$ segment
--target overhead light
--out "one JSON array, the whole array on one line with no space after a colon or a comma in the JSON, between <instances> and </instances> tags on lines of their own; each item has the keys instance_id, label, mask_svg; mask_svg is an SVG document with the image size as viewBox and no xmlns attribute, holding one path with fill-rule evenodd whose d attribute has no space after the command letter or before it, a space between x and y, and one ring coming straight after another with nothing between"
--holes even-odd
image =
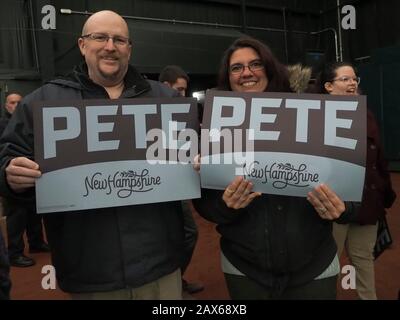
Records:
<instances>
[{"instance_id":1,"label":"overhead light","mask_svg":"<svg viewBox=\"0 0 400 320\"><path fill-rule=\"evenodd\" d=\"M193 92L192 95L195 98L200 102L202 102L204 100L205 96L205 91L195 91L197 92Z\"/></svg>"},{"instance_id":2,"label":"overhead light","mask_svg":"<svg viewBox=\"0 0 400 320\"><path fill-rule=\"evenodd\" d=\"M73 12L71 11L73 10L69 9L62 8L61 10L60 8L60 13L65 14L70 14Z\"/></svg>"}]
</instances>

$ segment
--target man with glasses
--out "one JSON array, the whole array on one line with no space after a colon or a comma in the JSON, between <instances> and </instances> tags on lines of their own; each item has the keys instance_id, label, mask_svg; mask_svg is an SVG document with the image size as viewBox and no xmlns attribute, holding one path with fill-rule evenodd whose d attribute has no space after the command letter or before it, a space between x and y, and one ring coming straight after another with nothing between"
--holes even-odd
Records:
<instances>
[{"instance_id":1,"label":"man with glasses","mask_svg":"<svg viewBox=\"0 0 400 320\"><path fill-rule=\"evenodd\" d=\"M182 290L181 283L180 265L182 258L183 228L182 213L180 201L97 209L75 212L45 214L44 219L52 256L52 262L56 270L57 279L61 289L72 294L72 298L79 299L181 299ZM78 44L85 63L75 67L72 73L65 78L54 80L25 97L0 140L1 173L0 186L0 195L23 200L34 198L34 181L41 176L39 165L33 160L32 105L34 101L41 100L113 99L124 98L165 97L179 96L176 92L158 82L145 80L129 63L132 47L127 24L122 17L111 11L100 11L90 16L84 25Z\"/></svg>"}]
</instances>

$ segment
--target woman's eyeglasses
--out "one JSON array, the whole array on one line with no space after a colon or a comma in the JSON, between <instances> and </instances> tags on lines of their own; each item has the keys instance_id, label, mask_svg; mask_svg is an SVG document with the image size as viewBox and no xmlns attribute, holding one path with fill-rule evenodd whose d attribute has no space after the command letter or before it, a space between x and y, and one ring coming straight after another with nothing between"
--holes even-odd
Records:
<instances>
[{"instance_id":1,"label":"woman's eyeglasses","mask_svg":"<svg viewBox=\"0 0 400 320\"><path fill-rule=\"evenodd\" d=\"M262 62L257 60L258 61L253 61L251 62L247 65L239 64L239 63L231 65L229 68L230 73L233 74L240 74L244 71L246 67L252 72L264 69L264 66Z\"/></svg>"},{"instance_id":2,"label":"woman's eyeglasses","mask_svg":"<svg viewBox=\"0 0 400 320\"><path fill-rule=\"evenodd\" d=\"M357 83L358 84L360 84L360 79L361 81L360 77L350 77L345 76L337 78L336 78L331 81L340 81L345 83L346 84L350 83L350 81L353 81Z\"/></svg>"}]
</instances>

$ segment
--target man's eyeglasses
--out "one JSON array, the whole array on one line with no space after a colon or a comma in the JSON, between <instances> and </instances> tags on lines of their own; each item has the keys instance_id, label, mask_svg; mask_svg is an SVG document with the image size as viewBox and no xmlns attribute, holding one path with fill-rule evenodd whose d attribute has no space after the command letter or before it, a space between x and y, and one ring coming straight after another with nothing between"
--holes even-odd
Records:
<instances>
[{"instance_id":1,"label":"man's eyeglasses","mask_svg":"<svg viewBox=\"0 0 400 320\"><path fill-rule=\"evenodd\" d=\"M109 39L112 39L114 45L119 46L126 46L131 43L131 39L120 36L110 36L106 34L100 33L91 33L89 34L83 35L80 37L90 39L100 43L103 43L108 42Z\"/></svg>"},{"instance_id":2,"label":"man's eyeglasses","mask_svg":"<svg viewBox=\"0 0 400 320\"><path fill-rule=\"evenodd\" d=\"M346 84L350 83L350 81L353 81L357 83L358 84L360 84L360 79L361 81L360 77L350 77L345 76L337 78L336 78L331 81L340 81L345 83Z\"/></svg>"},{"instance_id":3,"label":"man's eyeglasses","mask_svg":"<svg viewBox=\"0 0 400 320\"><path fill-rule=\"evenodd\" d=\"M245 71L246 66L251 72L258 71L264 69L264 66L262 62L257 60L258 61L253 61L251 62L247 65L239 64L239 63L231 65L229 68L230 73L233 74L240 74Z\"/></svg>"}]
</instances>

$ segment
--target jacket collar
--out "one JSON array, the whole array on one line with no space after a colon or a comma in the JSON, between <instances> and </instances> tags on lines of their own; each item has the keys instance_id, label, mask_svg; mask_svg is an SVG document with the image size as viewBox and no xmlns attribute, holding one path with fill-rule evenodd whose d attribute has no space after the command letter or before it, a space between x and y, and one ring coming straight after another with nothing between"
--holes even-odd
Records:
<instances>
[{"instance_id":1,"label":"jacket collar","mask_svg":"<svg viewBox=\"0 0 400 320\"><path fill-rule=\"evenodd\" d=\"M52 83L81 90L97 90L102 87L91 80L88 75L88 71L86 63L82 63L79 65L75 66L72 72L63 77L53 80L49 81L49 83ZM129 65L128 70L124 78L125 87L123 92L120 98L127 98L134 97L150 90L151 86L143 77L133 66Z\"/></svg>"}]
</instances>

